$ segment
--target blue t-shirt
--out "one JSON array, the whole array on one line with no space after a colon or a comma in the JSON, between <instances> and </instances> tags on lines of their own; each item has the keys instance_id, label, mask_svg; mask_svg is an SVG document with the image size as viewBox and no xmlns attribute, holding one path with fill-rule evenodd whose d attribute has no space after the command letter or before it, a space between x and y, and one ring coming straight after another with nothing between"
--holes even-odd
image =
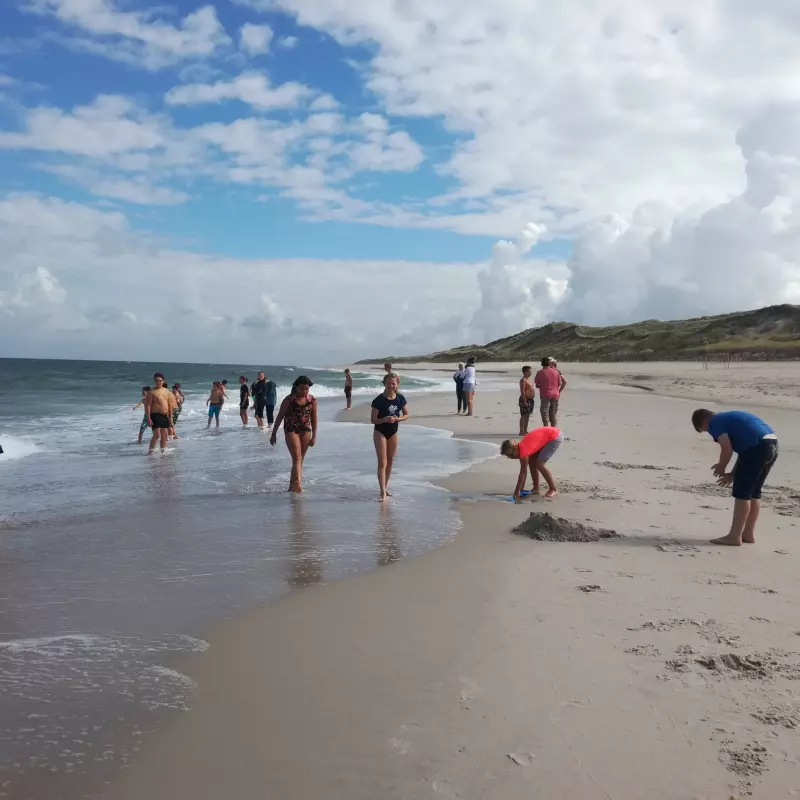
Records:
<instances>
[{"instance_id":1,"label":"blue t-shirt","mask_svg":"<svg viewBox=\"0 0 800 800\"><path fill-rule=\"evenodd\" d=\"M751 413L742 411L729 411L715 414L708 422L708 432L716 442L721 435L727 434L731 441L734 451L738 454L758 445L765 435L774 433L773 429L765 422Z\"/></svg>"}]
</instances>

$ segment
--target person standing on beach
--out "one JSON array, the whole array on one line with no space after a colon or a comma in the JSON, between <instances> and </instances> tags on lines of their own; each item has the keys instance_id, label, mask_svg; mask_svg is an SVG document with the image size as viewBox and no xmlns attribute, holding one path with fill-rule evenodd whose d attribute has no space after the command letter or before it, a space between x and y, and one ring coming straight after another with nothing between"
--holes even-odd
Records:
<instances>
[{"instance_id":1,"label":"person standing on beach","mask_svg":"<svg viewBox=\"0 0 800 800\"><path fill-rule=\"evenodd\" d=\"M250 403L250 389L248 385L246 376L240 376L240 416L242 423L244 426L248 425L248 411Z\"/></svg>"},{"instance_id":2,"label":"person standing on beach","mask_svg":"<svg viewBox=\"0 0 800 800\"><path fill-rule=\"evenodd\" d=\"M138 443L141 444L143 440L143 435L149 425L149 423L146 406L143 410L143 418L141 422L138 437ZM141 392L141 400L133 408L134 411L140 407L146 405L147 396L151 389L151 386L143 386Z\"/></svg>"},{"instance_id":3,"label":"person standing on beach","mask_svg":"<svg viewBox=\"0 0 800 800\"><path fill-rule=\"evenodd\" d=\"M313 383L307 376L299 376L293 383L292 391L281 403L269 443L274 446L277 439L277 429L283 421L286 446L292 459L292 467L290 479L289 492L302 493L302 474L304 459L308 448L315 446L318 421L317 401L309 392Z\"/></svg>"},{"instance_id":4,"label":"person standing on beach","mask_svg":"<svg viewBox=\"0 0 800 800\"><path fill-rule=\"evenodd\" d=\"M220 422L220 413L224 398L224 392L220 381L213 381L210 395L206 402L208 409L208 421L207 428L210 428L212 419L216 419L216 426L218 429Z\"/></svg>"},{"instance_id":5,"label":"person standing on beach","mask_svg":"<svg viewBox=\"0 0 800 800\"><path fill-rule=\"evenodd\" d=\"M466 411L466 404L464 400L464 393L463 389L464 379L464 367L463 363L459 363L457 369L453 375L453 379L456 385L457 407L457 415L461 415L462 409Z\"/></svg>"},{"instance_id":6,"label":"person standing on beach","mask_svg":"<svg viewBox=\"0 0 800 800\"><path fill-rule=\"evenodd\" d=\"M392 471L393 461L397 451L399 437L398 433L399 423L409 418L407 402L404 396L399 393L399 377L388 374L384 380L385 390L372 401L371 422L374 426L373 439L378 462L377 474L380 492L379 500L383 502L387 497L391 497L388 486Z\"/></svg>"},{"instance_id":7,"label":"person standing on beach","mask_svg":"<svg viewBox=\"0 0 800 800\"><path fill-rule=\"evenodd\" d=\"M522 371L522 377L519 382L520 390L520 396L518 402L520 413L520 436L525 436L528 432L529 420L535 406L535 392L533 384L531 381L532 371L532 366L523 366Z\"/></svg>"},{"instance_id":8,"label":"person standing on beach","mask_svg":"<svg viewBox=\"0 0 800 800\"><path fill-rule=\"evenodd\" d=\"M152 429L153 433L149 449L149 455L154 452L159 440L162 453L166 450L169 433L172 426L172 412L176 405L175 397L172 393L164 384L164 377L162 373L155 373L154 378L155 386L147 394L145 401L145 411L149 425Z\"/></svg>"},{"instance_id":9,"label":"person standing on beach","mask_svg":"<svg viewBox=\"0 0 800 800\"><path fill-rule=\"evenodd\" d=\"M718 460L711 468L720 486L731 487L734 500L733 522L727 535L710 540L712 544L735 546L755 542L755 528L759 517L763 485L779 455L778 439L773 429L756 415L742 411L732 411L717 413L701 408L692 414L692 423L696 432L708 432L720 446L720 455ZM737 460L731 472L725 472L735 452Z\"/></svg>"},{"instance_id":10,"label":"person standing on beach","mask_svg":"<svg viewBox=\"0 0 800 800\"><path fill-rule=\"evenodd\" d=\"M274 414L274 410L277 403L277 385L267 377L265 387L265 393L266 403L265 408L268 428L273 425Z\"/></svg>"},{"instance_id":11,"label":"person standing on beach","mask_svg":"<svg viewBox=\"0 0 800 800\"><path fill-rule=\"evenodd\" d=\"M553 366L553 359L546 357L541 361L542 367L537 373L534 379L534 386L539 389L541 418L544 426L557 427L557 417L561 390L566 383L558 369Z\"/></svg>"},{"instance_id":12,"label":"person standing on beach","mask_svg":"<svg viewBox=\"0 0 800 800\"><path fill-rule=\"evenodd\" d=\"M476 385L475 357L469 357L464 368L463 391L463 402L466 407L466 416L473 416L474 402L474 396Z\"/></svg>"},{"instance_id":13,"label":"person standing on beach","mask_svg":"<svg viewBox=\"0 0 800 800\"><path fill-rule=\"evenodd\" d=\"M352 402L352 387L353 383L351 374L349 368L344 370L345 381L344 388L344 392L346 399L346 410L350 410Z\"/></svg>"},{"instance_id":14,"label":"person standing on beach","mask_svg":"<svg viewBox=\"0 0 800 800\"><path fill-rule=\"evenodd\" d=\"M529 469L533 480L533 494L539 494L540 488L539 473L543 476L548 485L548 490L545 495L546 499L551 499L557 495L557 487L552 473L546 464L560 447L563 442L563 435L558 428L548 426L536 429L528 434L519 441L511 440L505 440L501 446L501 455L520 461L520 470L513 496L515 501L519 501L524 488Z\"/></svg>"}]
</instances>

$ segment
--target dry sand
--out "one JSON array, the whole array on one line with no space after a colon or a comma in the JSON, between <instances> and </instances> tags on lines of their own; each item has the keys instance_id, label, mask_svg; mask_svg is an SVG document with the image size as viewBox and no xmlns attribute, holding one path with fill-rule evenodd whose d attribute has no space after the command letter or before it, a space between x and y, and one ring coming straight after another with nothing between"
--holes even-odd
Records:
<instances>
[{"instance_id":1,"label":"dry sand","mask_svg":"<svg viewBox=\"0 0 800 800\"><path fill-rule=\"evenodd\" d=\"M800 617L798 580L800 492L796 481L800 429L791 410L775 408L760 412L780 432L781 452L756 545L735 549L710 546L707 538L726 532L732 503L710 480L717 449L710 438L693 433L688 418L697 403L664 396L685 365L645 365L607 371L599 380L564 367L570 385L563 398L560 424L567 440L551 463L562 492L554 501L534 497L517 505L503 501L515 485L516 465L499 457L447 480L463 515L464 530L454 541L424 556L297 594L208 633L212 649L180 666L200 684L193 710L151 740L138 765L127 772L109 797L130 799L388 800L392 798L536 800L721 800L749 796L773 800L800 795ZM517 432L516 389L510 379L506 390L476 393L476 418L453 418L451 396L409 397L414 422L497 443ZM542 511L622 536L581 543L537 541L511 530ZM622 375L658 375L659 393L613 385ZM693 390L705 400L721 394L699 370ZM791 364L774 383L797 385L800 368ZM764 396L753 390L745 406L757 412ZM366 419L367 409L358 407L347 419Z\"/></svg>"}]
</instances>

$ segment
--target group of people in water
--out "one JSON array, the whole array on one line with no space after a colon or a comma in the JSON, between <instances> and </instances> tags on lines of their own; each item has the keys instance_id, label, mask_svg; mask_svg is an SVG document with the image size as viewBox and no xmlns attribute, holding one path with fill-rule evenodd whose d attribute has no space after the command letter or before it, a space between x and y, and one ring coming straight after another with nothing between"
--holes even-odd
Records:
<instances>
[{"instance_id":1,"label":"group of people in water","mask_svg":"<svg viewBox=\"0 0 800 800\"><path fill-rule=\"evenodd\" d=\"M292 461L289 492L302 493L303 464L308 448L315 446L318 426L317 400L310 392L314 382L304 374L296 378L289 393L281 403L276 416L277 386L260 371L256 381L249 385L247 376L240 376L240 417L243 425L248 425L248 412L253 399L257 425L262 428L266 417L267 426L272 428L270 444L274 446L277 441L277 430L283 425L285 443ZM407 400L399 391L400 376L387 363L384 379L384 391L372 401L371 420L374 427L373 439L378 463L378 479L381 502L392 495L388 487L397 448L399 423L409 419ZM153 454L158 446L164 451L170 438L179 439L175 429L185 399L179 384L174 384L172 392L167 388L163 373L154 374L154 386L142 386L142 397L134 410L144 405L144 416L140 427L138 441L142 442L144 433L149 426L153 432L148 453ZM221 409L228 398L226 391L227 381L214 381L206 405L208 409L208 429L214 419L218 428ZM351 408L352 382L350 371L345 370L345 390L347 408Z\"/></svg>"},{"instance_id":2,"label":"group of people in water","mask_svg":"<svg viewBox=\"0 0 800 800\"><path fill-rule=\"evenodd\" d=\"M709 433L720 446L720 456L712 469L720 487L731 487L735 503L733 521L728 535L712 540L714 544L737 546L754 542L763 485L778 457L777 435L767 423L746 411L715 412L699 408L691 418L696 431ZM525 493L528 472L532 477L534 495L540 492L540 475L547 484L546 499L557 496L557 485L548 463L564 441L557 419L560 395L567 383L553 358L543 358L535 377L530 366L524 365L519 383L520 439L502 441L500 454L521 463L512 499L518 502ZM318 421L317 399L310 392L313 382L305 375L298 376L273 419L278 387L260 371L257 380L249 386L247 376L240 376L240 414L243 425L247 425L250 400L254 401L256 421L259 427L272 427L270 445L276 445L278 428L283 425L285 442L292 461L289 492L302 493L303 465L307 450L316 444ZM399 441L399 425L410 418L407 400L400 392L400 377L388 362L384 365L383 390L371 403L371 420L381 502L390 497L389 484ZM158 445L165 451L169 438L178 438L175 428L185 399L179 382L168 388L163 373L154 374L154 386L142 386L142 398L134 409L144 406L144 416L139 431L140 444L147 426L154 431L148 452L153 453ZM457 415L473 416L475 386L475 359L471 358L453 376L457 389ZM219 426L219 414L227 397L225 380L213 382L208 400L208 427L213 418ZM529 431L529 419L535 408L535 391L539 390L542 427ZM351 409L353 381L349 370L344 370L346 409ZM727 468L735 452L739 456L732 470Z\"/></svg>"}]
</instances>

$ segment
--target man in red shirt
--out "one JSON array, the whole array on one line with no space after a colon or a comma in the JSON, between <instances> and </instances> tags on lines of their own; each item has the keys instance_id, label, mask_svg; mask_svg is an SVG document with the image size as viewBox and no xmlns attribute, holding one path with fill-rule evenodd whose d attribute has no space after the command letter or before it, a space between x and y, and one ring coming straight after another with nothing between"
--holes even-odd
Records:
<instances>
[{"instance_id":1,"label":"man in red shirt","mask_svg":"<svg viewBox=\"0 0 800 800\"><path fill-rule=\"evenodd\" d=\"M534 379L534 386L539 389L541 417L544 426L556 427L560 394L567 384L552 358L546 357L542 359L542 369L538 371Z\"/></svg>"},{"instance_id":2,"label":"man in red shirt","mask_svg":"<svg viewBox=\"0 0 800 800\"><path fill-rule=\"evenodd\" d=\"M548 485L548 490L545 497L551 500L557 493L557 488L552 473L546 464L559 448L563 441L562 433L558 428L546 426L535 430L529 433L521 440L505 440L501 446L501 454L508 458L520 461L520 471L513 496L515 501L519 501L524 487L529 469L533 480L533 494L539 494L539 472L544 477Z\"/></svg>"}]
</instances>

